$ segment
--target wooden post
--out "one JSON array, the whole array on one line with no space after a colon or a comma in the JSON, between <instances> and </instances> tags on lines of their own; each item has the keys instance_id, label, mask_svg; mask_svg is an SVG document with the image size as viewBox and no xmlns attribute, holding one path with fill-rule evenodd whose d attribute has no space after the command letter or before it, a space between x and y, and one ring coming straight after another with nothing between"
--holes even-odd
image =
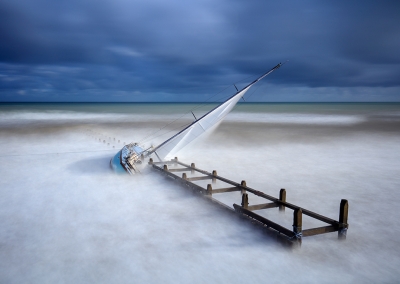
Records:
<instances>
[{"instance_id":1,"label":"wooden post","mask_svg":"<svg viewBox=\"0 0 400 284\"><path fill-rule=\"evenodd\" d=\"M182 173L182 179L186 180L187 178L187 174L186 173Z\"/></svg>"},{"instance_id":2,"label":"wooden post","mask_svg":"<svg viewBox=\"0 0 400 284\"><path fill-rule=\"evenodd\" d=\"M196 168L195 167L195 163L191 163L191 168ZM191 171L192 175L195 171L192 169Z\"/></svg>"},{"instance_id":3,"label":"wooden post","mask_svg":"<svg viewBox=\"0 0 400 284\"><path fill-rule=\"evenodd\" d=\"M293 214L293 231L295 235L295 237L301 244L302 234L302 210L300 207L299 209L295 209Z\"/></svg>"},{"instance_id":4,"label":"wooden post","mask_svg":"<svg viewBox=\"0 0 400 284\"><path fill-rule=\"evenodd\" d=\"M213 185L209 184L207 186L207 193L206 191L207 195L210 195L211 197L212 193L212 186Z\"/></svg>"},{"instance_id":5,"label":"wooden post","mask_svg":"<svg viewBox=\"0 0 400 284\"><path fill-rule=\"evenodd\" d=\"M242 196L242 201L241 205L242 207L247 209L248 207L248 203L249 205L248 200L248 195L247 193L243 193Z\"/></svg>"},{"instance_id":6,"label":"wooden post","mask_svg":"<svg viewBox=\"0 0 400 284\"><path fill-rule=\"evenodd\" d=\"M150 158L148 164L151 165L153 164L153 160L154 159Z\"/></svg>"},{"instance_id":7,"label":"wooden post","mask_svg":"<svg viewBox=\"0 0 400 284\"><path fill-rule=\"evenodd\" d=\"M163 166L164 171L168 171L168 166L166 165Z\"/></svg>"},{"instance_id":8,"label":"wooden post","mask_svg":"<svg viewBox=\"0 0 400 284\"><path fill-rule=\"evenodd\" d=\"M175 164L174 165L176 166L178 161L178 157L175 157Z\"/></svg>"},{"instance_id":9,"label":"wooden post","mask_svg":"<svg viewBox=\"0 0 400 284\"><path fill-rule=\"evenodd\" d=\"M286 190L282 188L280 191L279 196L279 200L283 202L286 202ZM279 211L285 211L285 207L284 205L280 205L279 207Z\"/></svg>"},{"instance_id":10,"label":"wooden post","mask_svg":"<svg viewBox=\"0 0 400 284\"><path fill-rule=\"evenodd\" d=\"M212 174L213 176L217 176L217 171L215 170L213 170ZM216 183L216 178L212 178L212 183Z\"/></svg>"},{"instance_id":11,"label":"wooden post","mask_svg":"<svg viewBox=\"0 0 400 284\"><path fill-rule=\"evenodd\" d=\"M347 221L348 223L348 201L344 199L342 199L340 205L339 220L340 226L339 224L338 237L340 239L346 239L347 230L348 226Z\"/></svg>"},{"instance_id":12,"label":"wooden post","mask_svg":"<svg viewBox=\"0 0 400 284\"><path fill-rule=\"evenodd\" d=\"M246 182L247 181L243 180L241 182L241 186L246 187L247 187ZM246 193L246 190L242 188L241 192L242 194Z\"/></svg>"}]
</instances>

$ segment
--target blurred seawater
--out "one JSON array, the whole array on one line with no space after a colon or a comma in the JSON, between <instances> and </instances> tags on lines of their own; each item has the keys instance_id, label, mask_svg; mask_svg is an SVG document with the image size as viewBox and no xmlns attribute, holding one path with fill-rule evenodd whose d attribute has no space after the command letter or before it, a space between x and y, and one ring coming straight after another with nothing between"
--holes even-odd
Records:
<instances>
[{"instance_id":1,"label":"blurred seawater","mask_svg":"<svg viewBox=\"0 0 400 284\"><path fill-rule=\"evenodd\" d=\"M254 228L225 215L220 210L151 173L134 177L116 176L109 169L109 159L126 143L134 141L157 145L194 119L190 109L198 117L216 105L206 105L200 108L193 104L0 104L0 215L2 222L0 229L0 283L91 282L101 283L116 282L127 283L226 282L241 283L245 281L257 283L278 281L303 283L396 282L400 275L397 268L400 264L399 213L395 210L400 200L400 104L239 104L213 134L175 154L184 162L195 162L197 166L238 181L245 179L249 186L277 197L280 188L286 188L289 201L337 220L341 198L350 200L348 240L339 242L335 233L305 238L301 249L294 251L286 250ZM282 214L270 208L260 213L291 228L291 209ZM228 204L241 202L239 192L217 198ZM303 227L319 226L313 220L304 218ZM250 204L259 202L251 196Z\"/></svg>"}]
</instances>

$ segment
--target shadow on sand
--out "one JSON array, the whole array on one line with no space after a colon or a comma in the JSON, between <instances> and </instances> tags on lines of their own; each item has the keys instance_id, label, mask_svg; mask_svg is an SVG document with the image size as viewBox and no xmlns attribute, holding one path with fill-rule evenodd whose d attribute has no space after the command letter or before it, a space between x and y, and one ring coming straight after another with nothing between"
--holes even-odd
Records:
<instances>
[{"instance_id":1,"label":"shadow on sand","mask_svg":"<svg viewBox=\"0 0 400 284\"><path fill-rule=\"evenodd\" d=\"M110 167L110 160L112 157L111 155L109 156L83 159L75 162L71 164L67 167L67 170L73 173L98 175L103 174L113 174L112 170Z\"/></svg>"}]
</instances>

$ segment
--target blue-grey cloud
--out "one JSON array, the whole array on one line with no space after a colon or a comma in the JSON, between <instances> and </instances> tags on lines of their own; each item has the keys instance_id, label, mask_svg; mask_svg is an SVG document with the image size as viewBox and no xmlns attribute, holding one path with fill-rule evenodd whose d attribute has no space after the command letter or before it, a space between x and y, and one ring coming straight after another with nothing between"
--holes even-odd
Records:
<instances>
[{"instance_id":1,"label":"blue-grey cloud","mask_svg":"<svg viewBox=\"0 0 400 284\"><path fill-rule=\"evenodd\" d=\"M314 1L228 1L224 0L183 2L179 1L118 1L101 0L97 1L3 0L0 6L0 101L21 100L98 100L102 101L123 100L203 100L207 95L219 91L223 85L229 85L249 76L259 75L280 61L289 60L289 64L268 78L268 82L278 88L348 88L361 87L400 88L400 16L400 5L398 1L328 2Z\"/></svg>"}]
</instances>

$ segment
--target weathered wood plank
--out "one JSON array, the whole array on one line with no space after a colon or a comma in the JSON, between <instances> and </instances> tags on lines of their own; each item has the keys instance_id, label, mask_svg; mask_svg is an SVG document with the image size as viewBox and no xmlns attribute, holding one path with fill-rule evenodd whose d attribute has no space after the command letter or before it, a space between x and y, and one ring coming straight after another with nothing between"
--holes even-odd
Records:
<instances>
[{"instance_id":1,"label":"weathered wood plank","mask_svg":"<svg viewBox=\"0 0 400 284\"><path fill-rule=\"evenodd\" d=\"M247 210L249 202L248 201L248 194L246 193L242 193L242 200L241 204L242 208L246 208Z\"/></svg>"},{"instance_id":2,"label":"weathered wood plank","mask_svg":"<svg viewBox=\"0 0 400 284\"><path fill-rule=\"evenodd\" d=\"M169 171L170 170L166 171L163 169L156 165L153 165L153 168L163 173L171 178L172 178L184 185L203 194L207 194L207 189L204 188L196 184L191 182L190 178L186 178L180 177ZM187 173L183 173L182 176L185 176L186 174Z\"/></svg>"},{"instance_id":3,"label":"weathered wood plank","mask_svg":"<svg viewBox=\"0 0 400 284\"><path fill-rule=\"evenodd\" d=\"M344 199L342 199L340 204L339 219L339 228L338 235L339 239L346 239L347 230L348 226L348 201Z\"/></svg>"},{"instance_id":4,"label":"weathered wood plank","mask_svg":"<svg viewBox=\"0 0 400 284\"><path fill-rule=\"evenodd\" d=\"M191 169L187 168L172 168L174 169L169 169L169 172L178 172L191 171Z\"/></svg>"},{"instance_id":5,"label":"weathered wood plank","mask_svg":"<svg viewBox=\"0 0 400 284\"><path fill-rule=\"evenodd\" d=\"M224 182L240 188L252 193L256 195L277 203L293 210L302 209L302 213L306 215L314 218L326 223L333 225L337 225L341 224L337 221L314 212L300 207L290 203L279 200L279 199L269 195L262 192L248 187L244 187L240 184L220 176L214 176L210 173L206 171L196 168L181 162L177 160L177 163L183 166L187 167L191 167L191 170L199 172L210 177L210 178L214 178L220 180Z\"/></svg>"},{"instance_id":6,"label":"weathered wood plank","mask_svg":"<svg viewBox=\"0 0 400 284\"><path fill-rule=\"evenodd\" d=\"M212 179L212 178L208 176L204 176L202 177L195 177L187 178L187 181L192 181L205 180Z\"/></svg>"},{"instance_id":7,"label":"weathered wood plank","mask_svg":"<svg viewBox=\"0 0 400 284\"><path fill-rule=\"evenodd\" d=\"M263 204L251 205L246 208L251 211L266 209L279 207L279 205L275 203L265 203Z\"/></svg>"},{"instance_id":8,"label":"weathered wood plank","mask_svg":"<svg viewBox=\"0 0 400 284\"><path fill-rule=\"evenodd\" d=\"M178 162L174 161L168 161L154 162L153 160L152 164L154 165L158 165L171 164L175 164Z\"/></svg>"},{"instance_id":9,"label":"weathered wood plank","mask_svg":"<svg viewBox=\"0 0 400 284\"><path fill-rule=\"evenodd\" d=\"M212 190L212 194L219 193L223 193L236 191L240 191L241 189L237 187L229 187L227 188L222 188L214 189Z\"/></svg>"},{"instance_id":10,"label":"weathered wood plank","mask_svg":"<svg viewBox=\"0 0 400 284\"><path fill-rule=\"evenodd\" d=\"M237 204L233 204L234 209L238 212L242 214L246 215L254 219L283 234L292 239L295 235L292 231L280 225L261 216L238 205Z\"/></svg>"},{"instance_id":11,"label":"weathered wood plank","mask_svg":"<svg viewBox=\"0 0 400 284\"><path fill-rule=\"evenodd\" d=\"M295 235L297 240L301 243L302 235L302 210L301 208L293 211L293 232Z\"/></svg>"},{"instance_id":12,"label":"weathered wood plank","mask_svg":"<svg viewBox=\"0 0 400 284\"><path fill-rule=\"evenodd\" d=\"M310 236L327 233L338 231L338 227L336 226L332 226L326 226L315 228L303 230L302 233L303 237Z\"/></svg>"},{"instance_id":13,"label":"weathered wood plank","mask_svg":"<svg viewBox=\"0 0 400 284\"><path fill-rule=\"evenodd\" d=\"M187 181L185 181L184 184L193 189L198 191L199 192L203 194L207 194L207 190L203 188L202 187L195 184L191 183Z\"/></svg>"},{"instance_id":14,"label":"weathered wood plank","mask_svg":"<svg viewBox=\"0 0 400 284\"><path fill-rule=\"evenodd\" d=\"M248 191L256 195L264 198L274 202L278 202L279 204L284 206L293 210L299 209L301 208L302 209L302 213L306 215L314 218L326 223L333 225L339 225L339 222L335 220L316 213L312 211L308 210L287 202L279 200L279 199L269 195L257 190L247 187L243 187L239 184L235 182L220 176L212 176L212 174L206 171L196 168L192 168L193 170L201 173L207 175L211 176L216 179L220 180L231 185L239 187ZM190 167L190 165L188 165L179 161L177 163L181 165L186 167Z\"/></svg>"},{"instance_id":15,"label":"weathered wood plank","mask_svg":"<svg viewBox=\"0 0 400 284\"><path fill-rule=\"evenodd\" d=\"M279 196L279 200L282 202L286 202L286 190L282 188L280 191ZM280 211L284 211L285 209L286 208L282 205L280 205L279 208Z\"/></svg>"}]
</instances>

